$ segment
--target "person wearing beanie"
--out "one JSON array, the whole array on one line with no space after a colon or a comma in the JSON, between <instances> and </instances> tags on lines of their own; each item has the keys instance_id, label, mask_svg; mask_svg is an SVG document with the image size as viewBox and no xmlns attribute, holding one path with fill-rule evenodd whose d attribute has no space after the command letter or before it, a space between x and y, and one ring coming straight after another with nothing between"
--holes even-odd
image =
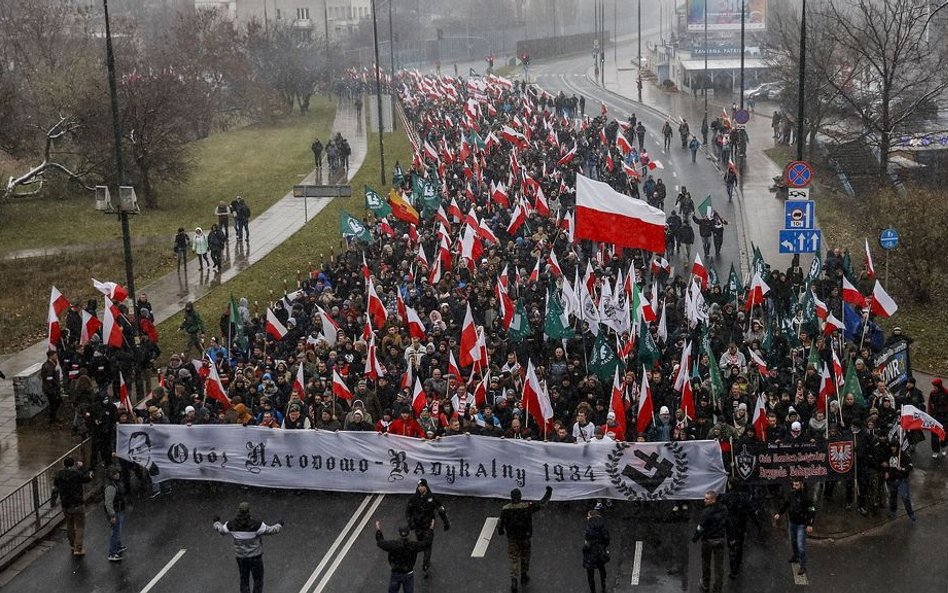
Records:
<instances>
[{"instance_id":1,"label":"person wearing beanie","mask_svg":"<svg viewBox=\"0 0 948 593\"><path fill-rule=\"evenodd\" d=\"M431 565L432 544L434 535L433 528L436 513L440 517L443 523L444 531L448 531L450 527L450 522L445 508L438 498L432 493L426 479L420 479L416 487L416 491L409 499L405 512L408 525L415 533L418 541L424 541L428 544L424 547L423 570L427 578Z\"/></svg>"},{"instance_id":2,"label":"person wearing beanie","mask_svg":"<svg viewBox=\"0 0 948 593\"><path fill-rule=\"evenodd\" d=\"M222 522L219 516L214 518L213 528L221 535L232 535L236 560L238 566L240 583L239 587L241 593L250 593L250 579L253 578L253 593L262 593L263 589L264 568L262 554L262 536L279 533L285 523L280 519L275 525L269 525L258 519L252 517L249 503L245 501L239 504L235 518L226 522Z\"/></svg>"},{"instance_id":3,"label":"person wearing beanie","mask_svg":"<svg viewBox=\"0 0 948 593\"><path fill-rule=\"evenodd\" d=\"M398 528L399 539L385 540L381 528L381 521L375 521L377 547L388 553L388 560L391 570L390 581L388 589L389 593L397 593L401 590L410 593L414 592L414 569L417 559L417 554L430 547L431 540L413 541L409 539L411 531L408 525L403 525ZM429 539L433 533L434 521L433 517L428 527Z\"/></svg>"},{"instance_id":4,"label":"person wearing beanie","mask_svg":"<svg viewBox=\"0 0 948 593\"><path fill-rule=\"evenodd\" d=\"M519 584L526 585L529 581L528 573L530 565L532 529L532 518L533 514L543 509L551 499L553 491L551 487L547 486L543 497L538 502L522 501L522 492L518 488L514 488L510 495L510 502L503 507L498 525L498 534L507 536L508 544L508 555L512 592L517 592Z\"/></svg>"}]
</instances>

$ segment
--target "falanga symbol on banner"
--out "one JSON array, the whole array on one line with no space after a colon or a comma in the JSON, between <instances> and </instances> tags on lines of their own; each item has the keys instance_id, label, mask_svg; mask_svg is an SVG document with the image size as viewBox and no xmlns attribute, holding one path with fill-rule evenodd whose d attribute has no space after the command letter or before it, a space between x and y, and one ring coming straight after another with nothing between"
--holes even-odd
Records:
<instances>
[{"instance_id":1,"label":"falanga symbol on banner","mask_svg":"<svg viewBox=\"0 0 948 593\"><path fill-rule=\"evenodd\" d=\"M744 480L750 479L753 475L756 469L757 463L757 457L753 453L749 451L746 445L744 445L740 453L734 457L735 468L740 478Z\"/></svg>"},{"instance_id":2,"label":"falanga symbol on banner","mask_svg":"<svg viewBox=\"0 0 948 593\"><path fill-rule=\"evenodd\" d=\"M624 442L617 442L613 450L609 455L605 468L614 487L630 501L645 500L660 500L668 498L683 488L688 476L688 460L679 442L670 442L662 443L659 449L650 453L637 449L630 450L631 444Z\"/></svg>"}]
</instances>

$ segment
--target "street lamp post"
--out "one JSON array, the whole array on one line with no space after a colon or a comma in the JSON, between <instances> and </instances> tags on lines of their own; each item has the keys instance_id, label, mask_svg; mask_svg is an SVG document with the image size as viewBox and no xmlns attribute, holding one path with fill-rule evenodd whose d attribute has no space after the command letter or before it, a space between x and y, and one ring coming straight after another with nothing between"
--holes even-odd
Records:
<instances>
[{"instance_id":1,"label":"street lamp post","mask_svg":"<svg viewBox=\"0 0 948 593\"><path fill-rule=\"evenodd\" d=\"M638 91L638 101L642 103L642 46L641 42L642 34L642 25L641 0L638 0L637 7L637 26L638 30L637 35L638 47L637 51L638 73L637 87Z\"/></svg>"},{"instance_id":2,"label":"street lamp post","mask_svg":"<svg viewBox=\"0 0 948 593\"><path fill-rule=\"evenodd\" d=\"M740 41L740 109L744 110L744 95L743 95L745 87L745 29L746 7L746 0L741 0L741 18Z\"/></svg>"},{"instance_id":3,"label":"street lamp post","mask_svg":"<svg viewBox=\"0 0 948 593\"><path fill-rule=\"evenodd\" d=\"M799 72L798 105L797 138L797 160L803 160L804 137L804 100L805 78L806 52L806 0L802 0L802 9L800 31L800 49Z\"/></svg>"},{"instance_id":4,"label":"street lamp post","mask_svg":"<svg viewBox=\"0 0 948 593\"><path fill-rule=\"evenodd\" d=\"M394 0L389 0L389 24L390 46L391 67L390 74L392 89L391 87L390 91L392 118L392 131L396 130L396 119L395 115L396 109L396 101L394 89L395 65L395 51L393 29L393 8Z\"/></svg>"},{"instance_id":5,"label":"street lamp post","mask_svg":"<svg viewBox=\"0 0 948 593\"><path fill-rule=\"evenodd\" d=\"M704 115L705 121L707 120L708 110L708 56L709 52L708 37L708 0L704 0L704 74L703 86L704 102Z\"/></svg>"},{"instance_id":6,"label":"street lamp post","mask_svg":"<svg viewBox=\"0 0 948 593\"><path fill-rule=\"evenodd\" d=\"M378 122L379 136L380 164L380 178L383 185L386 183L386 174L384 152L384 123L382 109L381 78L380 75L378 34L376 10L376 0L371 0L374 43L375 63L375 73L377 97Z\"/></svg>"},{"instance_id":7,"label":"street lamp post","mask_svg":"<svg viewBox=\"0 0 948 593\"><path fill-rule=\"evenodd\" d=\"M110 96L111 115L115 149L116 177L116 187L119 188L124 184L125 176L121 140L121 129L116 81L114 53L112 41L108 5L108 0L103 0L103 7L106 43L106 62ZM117 193L120 198L118 216L121 224L123 240L123 250L126 278L126 283L133 310L137 301L133 265L133 257L131 248L128 212L123 206L121 199L121 189ZM133 338L131 345L133 354L137 354L138 333L137 311L134 311L136 322L130 324ZM136 392L139 398L144 397L144 385L140 374L136 368L135 377Z\"/></svg>"}]
</instances>

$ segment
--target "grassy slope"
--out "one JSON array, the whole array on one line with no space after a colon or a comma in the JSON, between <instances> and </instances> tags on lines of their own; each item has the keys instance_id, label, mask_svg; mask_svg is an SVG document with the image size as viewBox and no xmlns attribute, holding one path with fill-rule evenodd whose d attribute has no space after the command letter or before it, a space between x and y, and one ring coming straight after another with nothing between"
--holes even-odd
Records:
<instances>
[{"instance_id":1,"label":"grassy slope","mask_svg":"<svg viewBox=\"0 0 948 593\"><path fill-rule=\"evenodd\" d=\"M378 134L369 134L367 158L352 181L353 197L333 200L313 219L264 258L231 280L216 288L196 303L196 308L203 318L210 336L217 334L218 320L226 308L231 293L237 298L248 297L253 311L253 301L259 301L260 311L265 307L272 291L276 298L282 295L285 281L290 291L295 289L298 270L306 273L311 264L317 267L321 262L320 256L324 254L328 257L330 247L334 247L338 254L342 241L339 226L340 211L345 210L354 216L361 217L364 212L364 203L360 189L366 184L379 188ZM411 161L411 148L401 126L396 132L385 134L386 165L390 172L396 160L405 163ZM160 345L165 357L176 351L180 352L185 344L184 335L175 331L182 321L180 313L159 325Z\"/></svg>"},{"instance_id":2,"label":"grassy slope","mask_svg":"<svg viewBox=\"0 0 948 593\"><path fill-rule=\"evenodd\" d=\"M873 247L874 263L880 279L884 273L884 251L878 247L876 231L857 214L852 202L859 198L849 196L837 188L834 171L814 160L816 167L816 181L814 192L819 207L818 222L824 234L824 245L848 248L856 266L861 265L864 239L868 236ZM948 373L948 315L948 307L942 298L927 306L916 305L900 294L898 286L893 282L888 289L899 305L899 312L889 320L879 320L881 325L888 331L897 325L916 340L912 347L912 361L913 367L942 374ZM782 146L766 150L767 155L779 163L793 160L792 148Z\"/></svg>"},{"instance_id":3,"label":"grassy slope","mask_svg":"<svg viewBox=\"0 0 948 593\"><path fill-rule=\"evenodd\" d=\"M214 221L213 208L219 198L230 198L239 193L247 197L255 217L281 197L312 168L312 154L309 147L315 134L324 139L328 136L334 117L334 104L320 97L307 117L292 115L266 126L254 126L216 135L195 143L193 153L195 165L190 179L165 198L165 208L131 218L131 232L135 239L145 238L146 242L133 248L137 286L141 287L172 268L174 262L170 249L173 232L179 225L191 229L199 225L207 228ZM0 220L0 305L0 352L14 351L43 338L45 334L46 300L50 285L55 285L71 300L82 302L95 296L89 277L121 281L125 278L123 252L117 245L80 253L15 261L2 260L3 254L12 250L63 244L97 243L121 240L121 229L115 218L92 211L92 201L78 200L67 202L48 199L16 204L3 204Z\"/></svg>"},{"instance_id":4,"label":"grassy slope","mask_svg":"<svg viewBox=\"0 0 948 593\"><path fill-rule=\"evenodd\" d=\"M255 215L274 203L296 182L312 170L313 162L310 147L315 134L325 140L333 123L335 107L328 99L320 97L314 100L309 115L289 115L272 124L251 126L213 135L192 144L193 171L187 182L179 186L166 185L160 189L159 208L132 219L132 236L139 237L159 235L171 238L179 225L192 230L196 226L209 227L214 220L213 210L219 199L230 201L237 193L246 197ZM93 197L65 200L29 200L4 204L0 221L0 256L9 251L54 245L94 244L121 239L121 230L114 217L101 215L93 210Z\"/></svg>"}]
</instances>

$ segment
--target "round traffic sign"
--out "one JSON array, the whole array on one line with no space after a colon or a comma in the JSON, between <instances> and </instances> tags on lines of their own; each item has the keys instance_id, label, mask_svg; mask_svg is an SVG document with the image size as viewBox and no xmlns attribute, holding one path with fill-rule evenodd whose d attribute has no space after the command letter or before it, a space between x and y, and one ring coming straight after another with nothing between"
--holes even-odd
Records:
<instances>
[{"instance_id":1,"label":"round traffic sign","mask_svg":"<svg viewBox=\"0 0 948 593\"><path fill-rule=\"evenodd\" d=\"M805 161L792 161L786 166L784 178L790 188L800 188L809 186L813 177L813 171L811 165Z\"/></svg>"},{"instance_id":2,"label":"round traffic sign","mask_svg":"<svg viewBox=\"0 0 948 593\"><path fill-rule=\"evenodd\" d=\"M736 123L741 125L745 125L749 122L750 118L750 114L748 110L744 109L738 109L734 114L734 119Z\"/></svg>"},{"instance_id":3,"label":"round traffic sign","mask_svg":"<svg viewBox=\"0 0 948 593\"><path fill-rule=\"evenodd\" d=\"M883 249L888 250L896 248L899 242L899 236L897 231L891 227L882 231L880 235L880 245Z\"/></svg>"},{"instance_id":4,"label":"round traffic sign","mask_svg":"<svg viewBox=\"0 0 948 593\"><path fill-rule=\"evenodd\" d=\"M793 208L790 212L790 217L792 222L796 222L803 221L805 217L805 211L801 208Z\"/></svg>"}]
</instances>

